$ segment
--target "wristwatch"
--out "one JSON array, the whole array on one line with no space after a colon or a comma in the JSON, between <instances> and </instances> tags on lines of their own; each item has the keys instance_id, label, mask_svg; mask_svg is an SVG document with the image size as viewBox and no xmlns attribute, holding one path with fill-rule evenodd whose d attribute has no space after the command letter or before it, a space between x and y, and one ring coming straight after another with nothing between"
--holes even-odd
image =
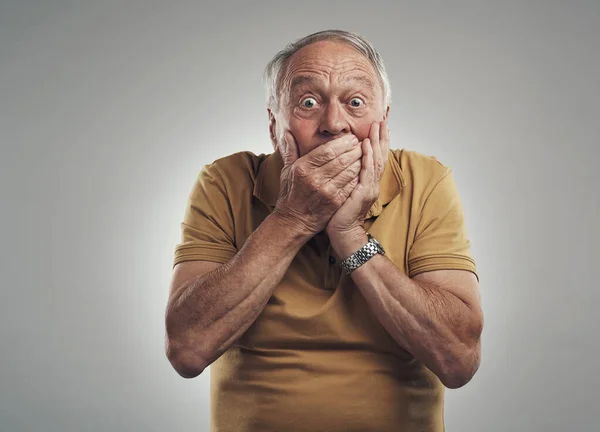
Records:
<instances>
[{"instance_id":1,"label":"wristwatch","mask_svg":"<svg viewBox=\"0 0 600 432\"><path fill-rule=\"evenodd\" d=\"M367 232L368 242L364 246L341 262L341 266L348 275L366 262L374 256L378 254L385 255L385 251L378 241Z\"/></svg>"}]
</instances>

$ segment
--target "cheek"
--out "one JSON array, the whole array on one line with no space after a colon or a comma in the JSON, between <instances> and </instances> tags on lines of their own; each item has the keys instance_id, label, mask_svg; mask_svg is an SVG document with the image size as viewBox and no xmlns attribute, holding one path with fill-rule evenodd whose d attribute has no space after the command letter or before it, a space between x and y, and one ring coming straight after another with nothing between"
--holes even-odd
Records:
<instances>
[{"instance_id":1,"label":"cheek","mask_svg":"<svg viewBox=\"0 0 600 432\"><path fill-rule=\"evenodd\" d=\"M353 131L354 133L357 137L359 141L363 141L364 139L369 137L370 127L371 129L372 122L360 122L359 124L355 124L353 127Z\"/></svg>"},{"instance_id":2,"label":"cheek","mask_svg":"<svg viewBox=\"0 0 600 432\"><path fill-rule=\"evenodd\" d=\"M296 118L293 117L290 121L289 126L290 126L290 130L296 139L299 149L299 157L303 156L313 150L317 146L317 142L316 138L318 129L318 125L313 121L308 119Z\"/></svg>"}]
</instances>

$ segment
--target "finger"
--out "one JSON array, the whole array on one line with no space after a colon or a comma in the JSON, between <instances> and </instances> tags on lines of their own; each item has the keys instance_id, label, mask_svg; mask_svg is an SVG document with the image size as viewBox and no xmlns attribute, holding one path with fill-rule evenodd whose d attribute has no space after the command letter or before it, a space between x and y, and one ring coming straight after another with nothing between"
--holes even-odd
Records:
<instances>
[{"instance_id":1,"label":"finger","mask_svg":"<svg viewBox=\"0 0 600 432\"><path fill-rule=\"evenodd\" d=\"M377 122L372 127L370 136L371 146L373 153L374 172L375 178L378 178L383 170L383 164L381 148L380 143L380 134L381 122Z\"/></svg>"},{"instance_id":2,"label":"finger","mask_svg":"<svg viewBox=\"0 0 600 432\"><path fill-rule=\"evenodd\" d=\"M342 189L350 182L354 179L356 179L358 184L358 177L361 170L362 163L360 158L352 164L325 183L322 187L323 192L333 197L340 189Z\"/></svg>"},{"instance_id":3,"label":"finger","mask_svg":"<svg viewBox=\"0 0 600 432\"><path fill-rule=\"evenodd\" d=\"M373 148L369 139L367 137L363 142L363 154L360 173L359 178L359 184L361 187L368 188L372 186L374 177L374 169Z\"/></svg>"},{"instance_id":4,"label":"finger","mask_svg":"<svg viewBox=\"0 0 600 432\"><path fill-rule=\"evenodd\" d=\"M284 137L284 143L282 151L282 157L284 162L284 166L289 166L293 164L298 158L298 153L299 155L297 144L294 137L290 131L286 131Z\"/></svg>"},{"instance_id":5,"label":"finger","mask_svg":"<svg viewBox=\"0 0 600 432\"><path fill-rule=\"evenodd\" d=\"M378 122L374 122L370 128L369 139L373 142L379 143L380 131L380 123Z\"/></svg>"},{"instance_id":6,"label":"finger","mask_svg":"<svg viewBox=\"0 0 600 432\"><path fill-rule=\"evenodd\" d=\"M324 183L334 178L353 164L357 162L360 164L362 156L362 150L361 146L357 146L322 166L317 168L313 172L314 178L316 179L318 184ZM356 174L357 176L359 171L358 170Z\"/></svg>"},{"instance_id":7,"label":"finger","mask_svg":"<svg viewBox=\"0 0 600 432\"><path fill-rule=\"evenodd\" d=\"M380 140L382 144L382 154L387 161L387 155L389 151L390 137L390 133L389 129L388 122L389 121L385 120L381 132L380 136Z\"/></svg>"},{"instance_id":8,"label":"finger","mask_svg":"<svg viewBox=\"0 0 600 432\"><path fill-rule=\"evenodd\" d=\"M314 166L322 166L344 153L352 149L360 143L354 134L347 134L342 137L332 140L324 144L319 146L306 155L307 164L308 163Z\"/></svg>"},{"instance_id":9,"label":"finger","mask_svg":"<svg viewBox=\"0 0 600 432\"><path fill-rule=\"evenodd\" d=\"M358 176L353 177L348 183L338 190L337 196L333 200L336 204L341 206L351 195L357 186L359 182L358 180Z\"/></svg>"}]
</instances>

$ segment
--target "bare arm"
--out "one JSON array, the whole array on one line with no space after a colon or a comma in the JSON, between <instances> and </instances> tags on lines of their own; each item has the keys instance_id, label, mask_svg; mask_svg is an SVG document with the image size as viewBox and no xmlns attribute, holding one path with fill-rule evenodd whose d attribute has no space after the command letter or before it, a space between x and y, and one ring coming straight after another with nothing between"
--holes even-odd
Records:
<instances>
[{"instance_id":1,"label":"bare arm","mask_svg":"<svg viewBox=\"0 0 600 432\"><path fill-rule=\"evenodd\" d=\"M202 267L214 269L204 274L190 277L185 267L199 267L197 262L180 263L175 267L171 294L166 313L167 354L170 361L179 374L187 378L195 377L225 352L251 325L259 315L296 254L308 238L301 234L282 218L271 214L248 239L244 246L229 262L223 265L201 262Z\"/></svg>"},{"instance_id":2,"label":"bare arm","mask_svg":"<svg viewBox=\"0 0 600 432\"><path fill-rule=\"evenodd\" d=\"M182 377L191 378L196 376L217 359L252 325L263 309L297 253L305 242L324 228L327 222L347 198L358 181L356 177L360 167L361 150L355 137L351 136L335 139L299 159L293 136L289 135L290 144L282 148L285 165L282 171L280 195L275 209L251 235L237 254L225 265L205 262L179 263L175 269L166 315L167 358Z\"/></svg>"},{"instance_id":3,"label":"bare arm","mask_svg":"<svg viewBox=\"0 0 600 432\"><path fill-rule=\"evenodd\" d=\"M365 298L369 306L384 327L397 343L436 374L446 387L455 389L465 385L472 379L479 367L481 358L481 336L483 328L483 314L481 308L478 281L472 272L461 270L440 270L421 273L411 279L390 260L383 256L377 255L351 273L351 277ZM363 234L345 242L331 243L341 256L348 256L367 242L367 235Z\"/></svg>"},{"instance_id":4,"label":"bare arm","mask_svg":"<svg viewBox=\"0 0 600 432\"><path fill-rule=\"evenodd\" d=\"M478 281L473 273L463 270L440 270L423 272L411 279L390 260L378 254L350 274L352 279L381 323L396 342L420 361L439 377L443 384L450 388L457 388L468 383L478 369L481 355L480 337L483 329L483 315L480 304ZM367 213L379 194L379 182L387 159L389 139L389 132L385 121L372 124L370 138L363 141L363 158L359 184L350 197L333 217L326 228L333 248L342 257L347 257L363 246L368 238L363 224ZM445 196L441 194L431 199L455 200L455 196ZM443 219L444 209L433 217ZM455 206L453 211L458 213L459 207Z\"/></svg>"}]
</instances>

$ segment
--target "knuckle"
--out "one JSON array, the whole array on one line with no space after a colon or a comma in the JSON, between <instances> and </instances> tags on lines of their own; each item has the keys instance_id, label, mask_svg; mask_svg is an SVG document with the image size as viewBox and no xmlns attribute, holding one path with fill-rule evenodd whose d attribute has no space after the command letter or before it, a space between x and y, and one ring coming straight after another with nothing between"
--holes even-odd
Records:
<instances>
[{"instance_id":1,"label":"knuckle","mask_svg":"<svg viewBox=\"0 0 600 432\"><path fill-rule=\"evenodd\" d=\"M354 155L353 156L352 152L348 152L339 156L337 159L341 165L346 166L350 165L353 161Z\"/></svg>"},{"instance_id":2,"label":"knuckle","mask_svg":"<svg viewBox=\"0 0 600 432\"><path fill-rule=\"evenodd\" d=\"M337 194L331 199L332 203L337 207L341 206L346 200L348 196L347 196L345 192L339 191L341 192Z\"/></svg>"},{"instance_id":3,"label":"knuckle","mask_svg":"<svg viewBox=\"0 0 600 432\"><path fill-rule=\"evenodd\" d=\"M337 157L339 158L335 159L335 167L334 169L338 171L345 170L347 169L348 165L348 164L344 157Z\"/></svg>"},{"instance_id":4,"label":"knuckle","mask_svg":"<svg viewBox=\"0 0 600 432\"><path fill-rule=\"evenodd\" d=\"M345 178L348 182L349 181L358 176L360 171L353 167L350 167L346 169L344 173L344 180Z\"/></svg>"},{"instance_id":5,"label":"knuckle","mask_svg":"<svg viewBox=\"0 0 600 432\"><path fill-rule=\"evenodd\" d=\"M320 187L317 183L313 181L309 181L307 185L310 191L314 193L319 192L320 188Z\"/></svg>"},{"instance_id":6,"label":"knuckle","mask_svg":"<svg viewBox=\"0 0 600 432\"><path fill-rule=\"evenodd\" d=\"M322 186L319 190L320 194L327 200L333 199L332 198L335 193L336 192L332 191L332 187L331 182L328 182Z\"/></svg>"},{"instance_id":7,"label":"knuckle","mask_svg":"<svg viewBox=\"0 0 600 432\"><path fill-rule=\"evenodd\" d=\"M323 156L325 160L330 160L336 158L337 155L334 149L330 146L326 146L323 150Z\"/></svg>"},{"instance_id":8,"label":"knuckle","mask_svg":"<svg viewBox=\"0 0 600 432\"><path fill-rule=\"evenodd\" d=\"M293 165L292 164L291 170L293 175L302 178L302 177L306 177L308 169L302 164L297 163Z\"/></svg>"},{"instance_id":9,"label":"knuckle","mask_svg":"<svg viewBox=\"0 0 600 432\"><path fill-rule=\"evenodd\" d=\"M357 157L359 157L359 154L355 152L349 152L343 155L343 164L346 166L352 166L357 164L357 162L360 163L360 160L357 160Z\"/></svg>"},{"instance_id":10,"label":"knuckle","mask_svg":"<svg viewBox=\"0 0 600 432\"><path fill-rule=\"evenodd\" d=\"M350 179L356 176L357 174L356 170L354 167L350 166L344 170L344 178Z\"/></svg>"}]
</instances>

